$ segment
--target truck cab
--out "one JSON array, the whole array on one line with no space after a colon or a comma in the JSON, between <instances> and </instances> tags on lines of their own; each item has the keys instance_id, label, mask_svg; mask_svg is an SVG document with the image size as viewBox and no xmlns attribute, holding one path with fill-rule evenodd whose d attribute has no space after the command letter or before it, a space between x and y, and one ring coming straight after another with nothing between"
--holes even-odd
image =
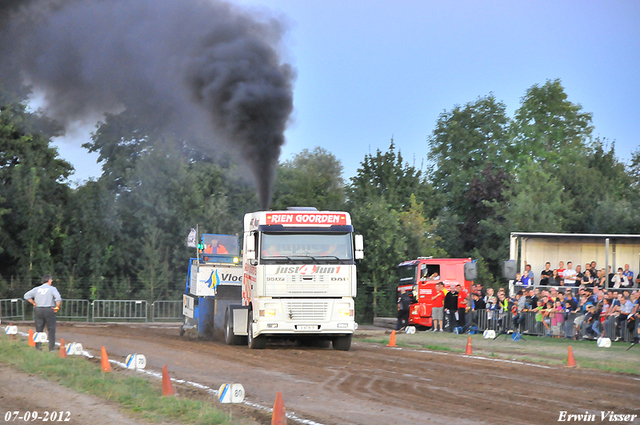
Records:
<instances>
[{"instance_id":1,"label":"truck cab","mask_svg":"<svg viewBox=\"0 0 640 425\"><path fill-rule=\"evenodd\" d=\"M418 257L417 259L403 262L398 265L399 284L397 289L398 293L402 290L407 291L411 296L412 303L410 309L409 324L422 327L431 327L433 321L432 317L433 297L435 293L436 283L443 283L447 292L459 284L465 289L469 291L475 276L475 263L469 258L455 258L439 259L428 257Z\"/></svg>"},{"instance_id":2,"label":"truck cab","mask_svg":"<svg viewBox=\"0 0 640 425\"><path fill-rule=\"evenodd\" d=\"M321 343L331 341L335 350L348 350L357 325L354 319L354 301L357 285L356 260L363 258L362 236L354 235L350 216L347 212L319 211L312 209L292 209L284 211L272 211L245 214L244 227L243 283L242 298L247 317L238 323L234 318L234 335L246 335L249 348L264 348L267 338L298 339Z\"/></svg>"}]
</instances>

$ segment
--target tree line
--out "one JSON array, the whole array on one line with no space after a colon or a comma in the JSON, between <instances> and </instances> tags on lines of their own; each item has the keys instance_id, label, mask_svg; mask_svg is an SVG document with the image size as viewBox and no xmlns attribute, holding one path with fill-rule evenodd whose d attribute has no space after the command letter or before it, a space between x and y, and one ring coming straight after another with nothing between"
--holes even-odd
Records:
<instances>
[{"instance_id":1,"label":"tree line","mask_svg":"<svg viewBox=\"0 0 640 425\"><path fill-rule=\"evenodd\" d=\"M387 150L365 155L355 175L345 180L341 161L322 147L303 151L278 165L271 207L306 206L351 212L356 231L365 237L365 258L359 265L357 316L359 321L395 314L396 267L400 262L420 256L449 257L471 257L478 260L480 281L489 287L501 284L501 262L508 257L509 232L519 231L603 233L640 233L640 149L630 153L631 160L624 164L616 156L614 143L593 135L592 115L570 100L558 79L527 89L515 114L509 118L505 105L491 94L441 112L425 144L426 162L419 165L406 161L392 139ZM84 148L98 154L103 174L76 187L68 181L74 167L59 157L51 139L62 134L62 128L43 113L27 109L27 91L0 91L0 298L20 297L46 273L52 273L64 299L178 299L184 288L188 258L194 253L184 243L190 228L198 224L202 232L242 234L242 215L259 209L254 186L245 178L246 170L228 153L204 156L195 141L143 126L132 109L104 116Z\"/></svg>"}]
</instances>

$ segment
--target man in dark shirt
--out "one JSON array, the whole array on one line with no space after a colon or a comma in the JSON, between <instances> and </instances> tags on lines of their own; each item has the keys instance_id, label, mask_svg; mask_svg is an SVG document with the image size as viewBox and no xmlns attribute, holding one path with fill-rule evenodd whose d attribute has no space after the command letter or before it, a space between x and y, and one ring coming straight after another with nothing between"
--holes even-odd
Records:
<instances>
[{"instance_id":1,"label":"man in dark shirt","mask_svg":"<svg viewBox=\"0 0 640 425\"><path fill-rule=\"evenodd\" d=\"M398 312L396 330L400 330L408 325L408 319L409 321L411 299L403 288L398 299Z\"/></svg>"},{"instance_id":2,"label":"man in dark shirt","mask_svg":"<svg viewBox=\"0 0 640 425\"><path fill-rule=\"evenodd\" d=\"M550 268L550 262L546 262L545 264L545 268L541 273L541 277L540 284L543 285L548 285L549 283L549 277L553 276L553 272Z\"/></svg>"},{"instance_id":3,"label":"man in dark shirt","mask_svg":"<svg viewBox=\"0 0 640 425\"><path fill-rule=\"evenodd\" d=\"M449 322L449 332L453 332L458 320L456 315L458 307L458 293L455 287L452 287L450 291L446 294L444 304L445 310L448 314Z\"/></svg>"}]
</instances>

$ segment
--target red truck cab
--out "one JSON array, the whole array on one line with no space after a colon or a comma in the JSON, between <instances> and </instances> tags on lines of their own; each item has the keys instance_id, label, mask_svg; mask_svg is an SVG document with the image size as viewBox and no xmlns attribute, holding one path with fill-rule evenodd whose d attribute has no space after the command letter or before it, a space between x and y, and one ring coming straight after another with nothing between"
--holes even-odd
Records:
<instances>
[{"instance_id":1,"label":"red truck cab","mask_svg":"<svg viewBox=\"0 0 640 425\"><path fill-rule=\"evenodd\" d=\"M409 324L416 326L432 327L432 317L433 297L436 291L435 287L436 283L443 283L447 292L459 284L469 293L475 276L471 276L468 266L476 266L470 258L460 258L438 259L427 257L418 257L418 259L403 262L398 265L398 271L400 282L398 286L398 294L403 289L411 294L412 303L410 309ZM473 263L468 265L467 276L465 276L465 263ZM472 267L474 274L476 267Z\"/></svg>"}]
</instances>

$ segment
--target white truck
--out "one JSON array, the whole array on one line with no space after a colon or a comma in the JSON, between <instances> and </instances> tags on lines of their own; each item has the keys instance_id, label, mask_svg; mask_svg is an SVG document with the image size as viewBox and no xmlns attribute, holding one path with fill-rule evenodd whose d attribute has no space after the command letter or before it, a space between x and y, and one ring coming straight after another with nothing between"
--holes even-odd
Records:
<instances>
[{"instance_id":1,"label":"white truck","mask_svg":"<svg viewBox=\"0 0 640 425\"><path fill-rule=\"evenodd\" d=\"M331 342L336 350L349 350L353 334L357 327L354 315L354 300L357 285L356 260L363 259L363 240L361 235L354 235L350 215L345 212L321 211L309 208L249 213L244 216L242 299L241 305L230 305L225 315L225 339L228 344L239 343L246 338L249 348L260 349L265 347L267 338L304 339L314 342Z\"/></svg>"}]
</instances>

